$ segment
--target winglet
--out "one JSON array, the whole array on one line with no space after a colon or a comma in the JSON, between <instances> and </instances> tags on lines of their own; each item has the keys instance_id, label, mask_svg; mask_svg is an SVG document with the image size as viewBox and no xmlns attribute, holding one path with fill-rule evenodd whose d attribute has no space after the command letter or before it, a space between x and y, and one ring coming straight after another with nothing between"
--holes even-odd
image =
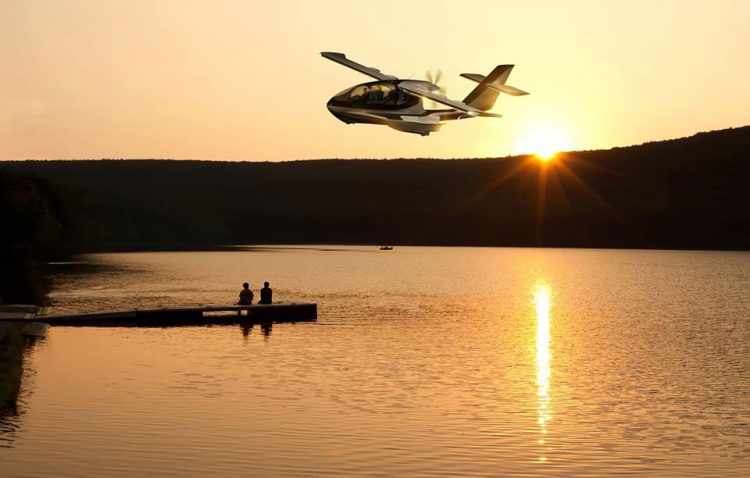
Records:
<instances>
[{"instance_id":1,"label":"winglet","mask_svg":"<svg viewBox=\"0 0 750 478\"><path fill-rule=\"evenodd\" d=\"M346 55L342 53L336 52L321 52L322 57L328 58L335 61L340 58L342 59L346 59Z\"/></svg>"}]
</instances>

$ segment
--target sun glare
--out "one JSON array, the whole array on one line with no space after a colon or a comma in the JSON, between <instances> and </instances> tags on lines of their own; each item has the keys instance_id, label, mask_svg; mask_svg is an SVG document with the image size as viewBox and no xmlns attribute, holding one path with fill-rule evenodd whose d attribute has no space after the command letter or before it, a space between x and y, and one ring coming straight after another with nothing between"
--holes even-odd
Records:
<instances>
[{"instance_id":1,"label":"sun glare","mask_svg":"<svg viewBox=\"0 0 750 478\"><path fill-rule=\"evenodd\" d=\"M515 154L532 154L542 161L550 161L561 151L571 149L572 144L567 134L559 128L548 126L532 128L525 133L517 143L515 149Z\"/></svg>"}]
</instances>

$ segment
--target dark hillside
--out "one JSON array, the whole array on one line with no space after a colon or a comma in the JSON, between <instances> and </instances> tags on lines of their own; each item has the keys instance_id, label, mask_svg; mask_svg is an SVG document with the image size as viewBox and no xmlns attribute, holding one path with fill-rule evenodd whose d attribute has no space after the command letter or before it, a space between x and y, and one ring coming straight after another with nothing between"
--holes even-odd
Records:
<instances>
[{"instance_id":1,"label":"dark hillside","mask_svg":"<svg viewBox=\"0 0 750 478\"><path fill-rule=\"evenodd\" d=\"M24 161L1 163L0 168L50 181L62 189L80 235L89 249L124 247L165 247L235 243L368 243L478 245L531 245L601 247L750 249L750 215L747 180L750 175L750 127L696 134L692 137L623 148L565 154L547 166L528 156L496 159L325 160L272 163L145 160Z\"/></svg>"},{"instance_id":2,"label":"dark hillside","mask_svg":"<svg viewBox=\"0 0 750 478\"><path fill-rule=\"evenodd\" d=\"M0 305L4 302L17 303L30 303L41 305L45 303L48 284L39 268L39 262L43 262L65 258L75 251L76 243L74 231L68 225L67 214L59 194L48 181L15 174L0 170L0 215L2 219L3 231L0 237Z\"/></svg>"}]
</instances>

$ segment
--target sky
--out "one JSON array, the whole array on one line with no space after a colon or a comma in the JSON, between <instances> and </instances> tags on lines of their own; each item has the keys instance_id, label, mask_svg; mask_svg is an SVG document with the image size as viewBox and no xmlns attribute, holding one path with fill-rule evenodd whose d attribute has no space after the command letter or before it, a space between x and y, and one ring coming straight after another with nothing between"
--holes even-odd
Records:
<instances>
[{"instance_id":1,"label":"sky","mask_svg":"<svg viewBox=\"0 0 750 478\"><path fill-rule=\"evenodd\" d=\"M749 1L500 1L288 1L0 0L0 159L155 158L270 161L327 158L494 157L527 151L547 140L564 149L598 149L690 135L696 132L750 124ZM492 112L504 114L502 119L480 118L449 122L438 132L426 137L399 132L383 126L343 124L327 111L325 104L337 92L371 79L320 57L320 51L342 51L352 59L396 76L423 79L427 70L441 69L448 96L461 101L475 84L459 76L463 72L488 74L496 64L516 64L508 83L532 93L527 97L501 97Z\"/></svg>"}]
</instances>

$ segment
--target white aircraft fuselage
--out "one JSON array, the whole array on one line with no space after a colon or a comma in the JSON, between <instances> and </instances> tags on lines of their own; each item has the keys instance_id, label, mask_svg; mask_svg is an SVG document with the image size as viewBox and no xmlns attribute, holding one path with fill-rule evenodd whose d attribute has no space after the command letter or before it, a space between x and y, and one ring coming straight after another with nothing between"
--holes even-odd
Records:
<instances>
[{"instance_id":1,"label":"white aircraft fuselage","mask_svg":"<svg viewBox=\"0 0 750 478\"><path fill-rule=\"evenodd\" d=\"M444 120L464 117L465 113L450 109L424 109L422 98L399 88L398 84L403 80L386 80L360 84L343 91L331 98L327 104L327 108L335 117L348 124L356 123L377 124L386 125L397 130L424 135L437 131L441 127ZM438 88L426 81L419 81L427 88Z\"/></svg>"}]
</instances>

